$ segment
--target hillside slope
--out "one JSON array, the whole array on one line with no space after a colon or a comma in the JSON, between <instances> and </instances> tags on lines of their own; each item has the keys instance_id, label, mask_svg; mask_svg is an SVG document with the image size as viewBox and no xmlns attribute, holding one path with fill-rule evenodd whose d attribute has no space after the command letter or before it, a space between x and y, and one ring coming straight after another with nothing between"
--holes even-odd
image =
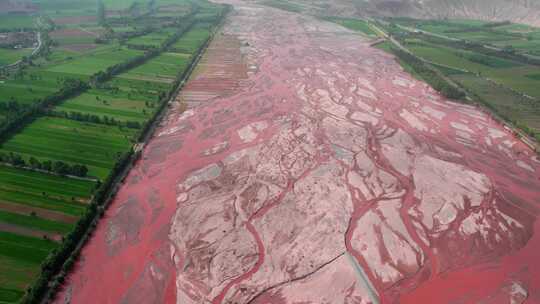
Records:
<instances>
[{"instance_id":1,"label":"hillside slope","mask_svg":"<svg viewBox=\"0 0 540 304\"><path fill-rule=\"evenodd\" d=\"M439 18L458 18L473 19L495 21L510 21L538 26L540 25L540 2L529 0L437 0L429 0L417 6L421 9L421 13L416 17Z\"/></svg>"},{"instance_id":2,"label":"hillside slope","mask_svg":"<svg viewBox=\"0 0 540 304\"><path fill-rule=\"evenodd\" d=\"M540 1L536 0L331 0L295 0L290 2L298 3L305 8L313 11L317 9L319 14L353 17L378 16L423 18L430 19L440 19L444 18L453 19L472 19L492 21L509 21L537 26L540 26Z\"/></svg>"}]
</instances>

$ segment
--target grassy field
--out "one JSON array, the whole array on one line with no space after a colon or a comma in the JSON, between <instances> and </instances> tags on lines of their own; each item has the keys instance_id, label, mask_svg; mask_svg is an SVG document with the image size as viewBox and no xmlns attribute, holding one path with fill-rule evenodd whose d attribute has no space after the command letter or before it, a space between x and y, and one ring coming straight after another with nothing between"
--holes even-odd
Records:
<instances>
[{"instance_id":1,"label":"grassy field","mask_svg":"<svg viewBox=\"0 0 540 304\"><path fill-rule=\"evenodd\" d=\"M119 155L127 151L131 144L131 138L135 131L131 129L114 127L89 123L79 122L61 118L43 117L38 119L8 141L2 144L0 151L7 153L11 152L20 154L27 158L32 156L41 161L63 161L70 164L77 164L86 165L89 170L88 175L104 178L109 174L110 170L114 165Z\"/></svg>"},{"instance_id":2,"label":"grassy field","mask_svg":"<svg viewBox=\"0 0 540 304\"><path fill-rule=\"evenodd\" d=\"M352 30L360 32L368 36L372 36L375 37L376 33L369 27L367 22L365 20L337 17L329 17L328 20L334 22Z\"/></svg>"}]
</instances>

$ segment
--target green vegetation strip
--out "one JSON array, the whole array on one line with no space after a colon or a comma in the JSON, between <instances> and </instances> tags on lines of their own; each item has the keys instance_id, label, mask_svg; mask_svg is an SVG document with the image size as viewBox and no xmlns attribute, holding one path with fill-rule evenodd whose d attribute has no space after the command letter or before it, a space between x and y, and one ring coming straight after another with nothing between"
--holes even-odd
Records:
<instances>
[{"instance_id":1,"label":"green vegetation strip","mask_svg":"<svg viewBox=\"0 0 540 304\"><path fill-rule=\"evenodd\" d=\"M370 28L367 22L367 21L360 19L344 18L340 17L329 17L324 19L341 25L352 30L360 32L368 36L372 36L375 37L376 33Z\"/></svg>"}]
</instances>

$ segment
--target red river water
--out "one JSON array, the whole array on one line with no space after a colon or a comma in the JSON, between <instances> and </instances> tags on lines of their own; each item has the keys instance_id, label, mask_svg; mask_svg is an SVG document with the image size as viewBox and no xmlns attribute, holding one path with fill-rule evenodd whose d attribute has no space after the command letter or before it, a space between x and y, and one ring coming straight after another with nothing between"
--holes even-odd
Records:
<instances>
[{"instance_id":1,"label":"red river water","mask_svg":"<svg viewBox=\"0 0 540 304\"><path fill-rule=\"evenodd\" d=\"M428 86L404 72L392 56L369 46L369 40L338 25L259 5L231 0L234 9L204 56L195 74L170 108L167 115L113 201L58 296L56 303L485 303L540 303L540 208L540 162L537 155L482 109L445 100ZM187 112L179 103L189 104Z\"/></svg>"}]
</instances>

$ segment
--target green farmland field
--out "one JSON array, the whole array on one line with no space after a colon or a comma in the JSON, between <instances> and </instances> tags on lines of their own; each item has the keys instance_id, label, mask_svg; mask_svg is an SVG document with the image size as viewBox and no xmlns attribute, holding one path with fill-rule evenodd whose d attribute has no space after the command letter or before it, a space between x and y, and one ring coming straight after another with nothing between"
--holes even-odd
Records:
<instances>
[{"instance_id":1,"label":"green farmland field","mask_svg":"<svg viewBox=\"0 0 540 304\"><path fill-rule=\"evenodd\" d=\"M376 36L376 33L371 29L366 21L358 19L354 19L337 17L332 17L328 19L328 20L339 24L343 26L352 30L357 31L369 36Z\"/></svg>"},{"instance_id":2,"label":"green farmland field","mask_svg":"<svg viewBox=\"0 0 540 304\"><path fill-rule=\"evenodd\" d=\"M127 97L103 94L106 90L92 90L92 92L84 93L76 97L66 101L55 109L59 111L72 112L77 112L87 114L96 115L103 118L104 117L113 118L120 121L137 121L142 122L149 117L149 113L145 113L148 108L145 104L145 100L132 100Z\"/></svg>"},{"instance_id":3,"label":"green farmland field","mask_svg":"<svg viewBox=\"0 0 540 304\"><path fill-rule=\"evenodd\" d=\"M487 26L491 24L483 21L469 20L416 20L404 18L393 18L392 21L398 24L445 36L456 39L460 39L473 42L491 45L502 48L511 46L520 52L528 53L533 55L540 56L540 29L526 25L516 24L505 24L498 26Z\"/></svg>"},{"instance_id":4,"label":"green farmland field","mask_svg":"<svg viewBox=\"0 0 540 304\"><path fill-rule=\"evenodd\" d=\"M155 32L128 40L127 43L129 45L137 45L151 47L158 47L162 45L166 40L174 34L174 30L169 29L165 29L160 31Z\"/></svg>"},{"instance_id":5,"label":"green farmland field","mask_svg":"<svg viewBox=\"0 0 540 304\"><path fill-rule=\"evenodd\" d=\"M53 72L72 74L76 76L81 75L85 78L94 74L100 71L106 70L107 68L143 54L143 52L120 47L121 48L116 47L104 50L94 53L87 56L78 58L49 68L46 70Z\"/></svg>"},{"instance_id":6,"label":"green farmland field","mask_svg":"<svg viewBox=\"0 0 540 304\"><path fill-rule=\"evenodd\" d=\"M0 275L0 303L10 303L17 302L22 296L28 284L40 270L40 263L49 253L53 249L58 246L55 242L32 237L23 236L0 231L0 274L10 274L8 275Z\"/></svg>"},{"instance_id":7,"label":"green farmland field","mask_svg":"<svg viewBox=\"0 0 540 304\"><path fill-rule=\"evenodd\" d=\"M48 220L33 216L29 215L24 215L2 211L0 209L0 224L5 223L28 228L35 230L50 232L54 232L64 234L70 231L73 225L70 224Z\"/></svg>"},{"instance_id":8,"label":"green farmland field","mask_svg":"<svg viewBox=\"0 0 540 304\"><path fill-rule=\"evenodd\" d=\"M122 78L144 80L156 82L161 82L170 83L175 80L176 76L186 68L191 60L190 55L186 54L172 53L164 53L159 56L150 60L144 64L118 76Z\"/></svg>"},{"instance_id":9,"label":"green farmland field","mask_svg":"<svg viewBox=\"0 0 540 304\"><path fill-rule=\"evenodd\" d=\"M49 174L14 168L5 166L0 166L0 201L8 202L42 209L46 209L76 216L81 214L85 210L86 206L84 203L88 200L95 186L95 182L83 180L79 180L57 176Z\"/></svg>"},{"instance_id":10,"label":"green farmland field","mask_svg":"<svg viewBox=\"0 0 540 304\"><path fill-rule=\"evenodd\" d=\"M192 54L197 51L202 44L207 40L210 34L209 30L204 28L199 28L195 27L186 33L170 48L176 52L183 53Z\"/></svg>"},{"instance_id":11,"label":"green farmland field","mask_svg":"<svg viewBox=\"0 0 540 304\"><path fill-rule=\"evenodd\" d=\"M7 153L11 152L18 153L28 158L32 156L40 160L63 161L67 163L86 165L89 170L88 175L103 178L107 176L120 154L126 152L131 145L130 141L135 131L130 129L80 122L59 118L44 117L38 119L28 126L21 132L3 144L1 151Z\"/></svg>"}]
</instances>

